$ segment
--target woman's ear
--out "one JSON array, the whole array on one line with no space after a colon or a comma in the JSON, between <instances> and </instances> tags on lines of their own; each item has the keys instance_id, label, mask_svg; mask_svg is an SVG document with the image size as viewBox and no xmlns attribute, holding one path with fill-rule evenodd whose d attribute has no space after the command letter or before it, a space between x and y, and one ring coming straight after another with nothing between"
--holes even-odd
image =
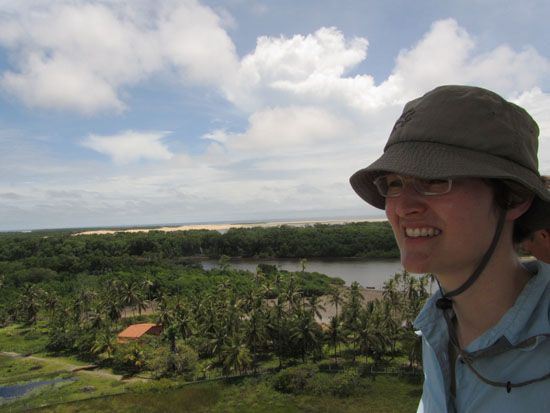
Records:
<instances>
[{"instance_id":1,"label":"woman's ear","mask_svg":"<svg viewBox=\"0 0 550 413\"><path fill-rule=\"evenodd\" d=\"M512 221L517 219L525 213L530 207L534 198L532 195L529 198L524 201L517 203L516 203L508 209L507 210L506 216L506 220Z\"/></svg>"}]
</instances>

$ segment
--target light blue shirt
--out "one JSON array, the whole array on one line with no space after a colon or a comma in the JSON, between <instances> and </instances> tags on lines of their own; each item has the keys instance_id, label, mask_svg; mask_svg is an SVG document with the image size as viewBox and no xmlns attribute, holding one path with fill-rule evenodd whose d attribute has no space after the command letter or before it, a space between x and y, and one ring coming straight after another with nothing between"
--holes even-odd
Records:
<instances>
[{"instance_id":1,"label":"light blue shirt","mask_svg":"<svg viewBox=\"0 0 550 413\"><path fill-rule=\"evenodd\" d=\"M422 397L417 412L437 413L448 412L530 412L550 412L550 379L511 389L509 394L505 388L492 386L481 381L458 356L455 364L456 398L453 402L450 392L451 376L448 351L448 336L447 327L441 310L434 305L441 296L439 292L430 298L415 321L415 327L422 332L423 342L423 365L425 378ZM471 353L493 346L500 338L500 342L507 340L512 346L534 336L538 336L529 347L509 350L499 354L475 359L472 366L485 377L493 381L518 383L540 377L550 373L550 266L536 261L524 264L533 276L524 288L513 307L509 309L497 324L472 342L464 350Z\"/></svg>"}]
</instances>

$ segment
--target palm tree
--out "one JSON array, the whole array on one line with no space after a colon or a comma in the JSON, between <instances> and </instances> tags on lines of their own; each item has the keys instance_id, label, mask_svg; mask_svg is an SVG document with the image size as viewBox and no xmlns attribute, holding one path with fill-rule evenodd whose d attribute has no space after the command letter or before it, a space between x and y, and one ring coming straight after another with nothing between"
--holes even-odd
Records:
<instances>
[{"instance_id":1,"label":"palm tree","mask_svg":"<svg viewBox=\"0 0 550 413\"><path fill-rule=\"evenodd\" d=\"M193 318L191 313L185 305L178 303L174 310L174 322L177 327L179 331L180 336L185 340L193 335Z\"/></svg>"},{"instance_id":2,"label":"palm tree","mask_svg":"<svg viewBox=\"0 0 550 413\"><path fill-rule=\"evenodd\" d=\"M141 316L141 310L144 305L144 300L141 293L141 289L138 283L133 281L129 281L127 282L123 282L121 290L124 304L132 308L132 313L135 317L135 313L136 307L138 310Z\"/></svg>"},{"instance_id":3,"label":"palm tree","mask_svg":"<svg viewBox=\"0 0 550 413\"><path fill-rule=\"evenodd\" d=\"M112 333L109 329L105 329L98 332L95 337L94 343L91 350L93 354L98 355L104 357L108 360L111 359L114 352L115 351L116 341Z\"/></svg>"},{"instance_id":4,"label":"palm tree","mask_svg":"<svg viewBox=\"0 0 550 413\"><path fill-rule=\"evenodd\" d=\"M328 333L329 340L332 345L334 349L334 360L336 367L338 364L338 346L341 341L340 328L340 321L338 317L339 316L335 316L330 319L330 323Z\"/></svg>"},{"instance_id":5,"label":"palm tree","mask_svg":"<svg viewBox=\"0 0 550 413\"><path fill-rule=\"evenodd\" d=\"M274 306L270 309L267 326L271 333L274 344L275 352L279 360L279 369L282 368L283 354L283 348L284 344L283 339L285 335L286 323L285 317L286 317L284 306L284 295L282 289L282 285L281 274L277 271L275 274L274 292L276 295Z\"/></svg>"},{"instance_id":6,"label":"palm tree","mask_svg":"<svg viewBox=\"0 0 550 413\"><path fill-rule=\"evenodd\" d=\"M294 325L291 329L290 336L291 339L300 349L302 361L305 362L306 354L311 350L315 349L318 344L319 326L315 321L311 312L300 309L295 316Z\"/></svg>"},{"instance_id":7,"label":"palm tree","mask_svg":"<svg viewBox=\"0 0 550 413\"><path fill-rule=\"evenodd\" d=\"M175 318L172 309L170 308L166 298L160 300L157 311L158 315L157 322L164 327L166 327L172 324Z\"/></svg>"},{"instance_id":8,"label":"palm tree","mask_svg":"<svg viewBox=\"0 0 550 413\"><path fill-rule=\"evenodd\" d=\"M252 358L249 350L246 344L235 337L233 337L225 343L221 351L221 358L223 371L226 376L233 371L243 374L249 368L252 362Z\"/></svg>"},{"instance_id":9,"label":"palm tree","mask_svg":"<svg viewBox=\"0 0 550 413\"><path fill-rule=\"evenodd\" d=\"M337 318L339 315L338 309L340 305L342 305L344 301L343 298L342 289L341 289L337 287L332 287L329 293L329 302L335 306L335 314Z\"/></svg>"},{"instance_id":10,"label":"palm tree","mask_svg":"<svg viewBox=\"0 0 550 413\"><path fill-rule=\"evenodd\" d=\"M289 305L291 310L294 310L299 304L300 300L302 297L297 287L294 273L290 273L284 296Z\"/></svg>"},{"instance_id":11,"label":"palm tree","mask_svg":"<svg viewBox=\"0 0 550 413\"><path fill-rule=\"evenodd\" d=\"M123 305L119 300L107 298L104 304L104 308L108 318L111 322L115 323L120 320L122 315Z\"/></svg>"},{"instance_id":12,"label":"palm tree","mask_svg":"<svg viewBox=\"0 0 550 413\"><path fill-rule=\"evenodd\" d=\"M252 367L256 373L257 357L257 348L259 343L265 342L266 336L267 336L266 331L267 324L264 301L260 286L258 286L250 291L246 301L246 306L248 309L248 322L244 332L247 343L252 350Z\"/></svg>"},{"instance_id":13,"label":"palm tree","mask_svg":"<svg viewBox=\"0 0 550 413\"><path fill-rule=\"evenodd\" d=\"M355 364L358 341L359 326L358 323L359 316L361 311L364 299L363 294L362 296L358 282L354 281L350 287L348 299L343 308L343 324L349 335L353 346L353 361Z\"/></svg>"},{"instance_id":14,"label":"palm tree","mask_svg":"<svg viewBox=\"0 0 550 413\"><path fill-rule=\"evenodd\" d=\"M163 338L167 341L168 341L170 346L170 350L173 354L177 352L177 347L176 343L178 330L177 331L177 326L174 324L170 324L163 328Z\"/></svg>"},{"instance_id":15,"label":"palm tree","mask_svg":"<svg viewBox=\"0 0 550 413\"><path fill-rule=\"evenodd\" d=\"M284 302L281 297L281 294L278 294L274 304L270 309L268 313L268 318L267 329L269 330L274 346L275 353L279 360L279 369L282 368L284 353L285 337L287 337L287 332L288 326L286 313L284 307Z\"/></svg>"},{"instance_id":16,"label":"palm tree","mask_svg":"<svg viewBox=\"0 0 550 413\"><path fill-rule=\"evenodd\" d=\"M313 295L308 298L307 308L308 310L311 314L313 318L317 318L318 320L322 320L322 316L324 311L326 310L324 306L319 302L319 297L315 295Z\"/></svg>"},{"instance_id":17,"label":"palm tree","mask_svg":"<svg viewBox=\"0 0 550 413\"><path fill-rule=\"evenodd\" d=\"M139 370L144 367L146 362L145 355L141 346L137 342L129 344L123 357L123 360L130 369L131 371L135 371Z\"/></svg>"},{"instance_id":18,"label":"palm tree","mask_svg":"<svg viewBox=\"0 0 550 413\"><path fill-rule=\"evenodd\" d=\"M86 313L83 324L88 328L95 330L97 330L104 325L102 306L100 303L98 303Z\"/></svg>"},{"instance_id":19,"label":"palm tree","mask_svg":"<svg viewBox=\"0 0 550 413\"><path fill-rule=\"evenodd\" d=\"M365 363L368 363L368 355L372 354L377 361L385 354L389 340L380 325L380 318L378 317L377 304L374 302L369 302L366 308L360 312L358 323L358 338L359 348L361 352L365 357Z\"/></svg>"},{"instance_id":20,"label":"palm tree","mask_svg":"<svg viewBox=\"0 0 550 413\"><path fill-rule=\"evenodd\" d=\"M243 301L237 298L236 294L232 292L228 293L228 297L223 304L221 315L224 320L225 330L226 335L230 337L234 336L240 333L243 315L241 310L243 306Z\"/></svg>"},{"instance_id":21,"label":"palm tree","mask_svg":"<svg viewBox=\"0 0 550 413\"><path fill-rule=\"evenodd\" d=\"M58 307L60 303L59 296L54 292L44 291L43 294L42 300L44 308L48 311L49 317L51 319L53 318L57 307Z\"/></svg>"},{"instance_id":22,"label":"palm tree","mask_svg":"<svg viewBox=\"0 0 550 413\"><path fill-rule=\"evenodd\" d=\"M36 322L39 309L39 304L41 295L44 292L33 284L25 284L22 294L20 295L19 306L23 321L27 325L34 325Z\"/></svg>"}]
</instances>

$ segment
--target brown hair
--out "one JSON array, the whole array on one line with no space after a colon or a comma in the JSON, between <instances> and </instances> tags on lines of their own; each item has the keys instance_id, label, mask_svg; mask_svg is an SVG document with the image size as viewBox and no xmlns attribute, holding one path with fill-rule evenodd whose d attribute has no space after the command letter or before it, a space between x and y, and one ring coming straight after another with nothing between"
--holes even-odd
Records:
<instances>
[{"instance_id":1,"label":"brown hair","mask_svg":"<svg viewBox=\"0 0 550 413\"><path fill-rule=\"evenodd\" d=\"M534 194L529 190L517 182L510 180L484 179L484 181L493 189L495 206L501 210L507 210L512 208L531 198ZM518 243L524 240L528 237L530 232L515 220L514 224L513 237L513 243ZM545 179L546 183L550 181Z\"/></svg>"}]
</instances>

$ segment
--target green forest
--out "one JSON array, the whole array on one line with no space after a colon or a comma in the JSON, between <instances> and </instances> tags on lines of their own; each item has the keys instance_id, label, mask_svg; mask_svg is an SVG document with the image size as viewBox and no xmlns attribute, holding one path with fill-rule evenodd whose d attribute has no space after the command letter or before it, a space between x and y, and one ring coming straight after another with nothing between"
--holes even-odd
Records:
<instances>
[{"instance_id":1,"label":"green forest","mask_svg":"<svg viewBox=\"0 0 550 413\"><path fill-rule=\"evenodd\" d=\"M128 378L139 377L150 386L164 386L224 378L252 377L258 380L251 390L297 397L320 394L353 399L361 396L378 372L394 371L403 377L417 377L411 385L416 390L420 383L420 338L414 333L412 322L428 296L430 276L414 277L405 272L396 274L386 284L376 300L365 300L364 290L356 282L347 288L341 279L307 271L307 257L376 258L396 257L398 252L388 223L356 223L343 225L234 229L224 232L198 230L177 232L121 233L110 235L75 235L68 231L21 234L8 233L0 235L0 351L47 357L68 357ZM302 271L283 271L273 265L259 264L255 272L232 270L229 259L243 257L302 258ZM117 333L134 323L153 323L161 326L162 333L127 343L117 341ZM205 257L218 259L218 268L204 270L199 262ZM58 398L74 399L68 390L56 390ZM323 315L328 304L335 309L328 320ZM16 376L9 383L23 382L27 375ZM414 392L408 403L415 403L419 395ZM41 402L47 404L52 401L43 394ZM123 392L133 392L131 385Z\"/></svg>"}]
</instances>

